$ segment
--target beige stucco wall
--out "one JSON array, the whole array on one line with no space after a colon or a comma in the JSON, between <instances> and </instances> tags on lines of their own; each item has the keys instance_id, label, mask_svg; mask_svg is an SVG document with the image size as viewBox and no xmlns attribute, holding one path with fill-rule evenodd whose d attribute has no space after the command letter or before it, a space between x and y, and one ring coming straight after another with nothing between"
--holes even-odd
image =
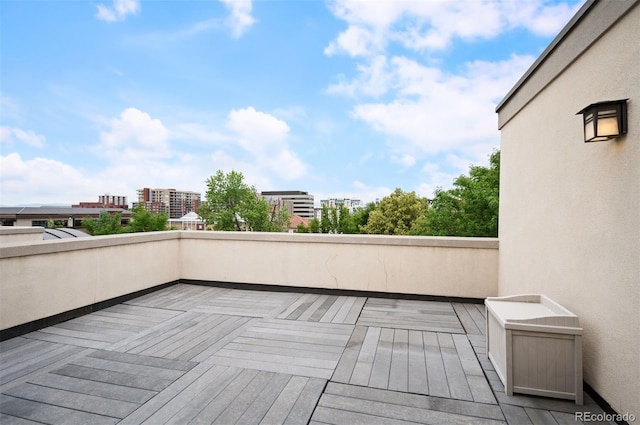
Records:
<instances>
[{"instance_id":1,"label":"beige stucco wall","mask_svg":"<svg viewBox=\"0 0 640 425\"><path fill-rule=\"evenodd\" d=\"M182 240L182 275L184 279L267 284L332 289L340 289L464 297L483 298L497 292L497 269L498 247L497 240L489 238L447 238L333 235L272 234L197 232Z\"/></svg>"},{"instance_id":2,"label":"beige stucco wall","mask_svg":"<svg viewBox=\"0 0 640 425\"><path fill-rule=\"evenodd\" d=\"M523 293L543 293L578 314L584 330L584 379L619 413L629 412L640 418L640 42L640 7L637 3L629 12L545 88L531 99L514 99L527 106L508 120L502 128L499 287L500 296ZM583 139L582 117L574 114L585 106L598 101L628 98L629 133L615 141L585 144ZM622 2L599 2L590 13L589 20L597 20L600 7L619 7ZM587 37L592 29L579 26L569 37ZM549 65L564 54L562 45L546 60Z\"/></svg>"},{"instance_id":3,"label":"beige stucco wall","mask_svg":"<svg viewBox=\"0 0 640 425\"><path fill-rule=\"evenodd\" d=\"M22 242L31 242L42 241L43 239L44 227L24 227L10 226L6 227L0 226L0 244Z\"/></svg>"},{"instance_id":4,"label":"beige stucco wall","mask_svg":"<svg viewBox=\"0 0 640 425\"><path fill-rule=\"evenodd\" d=\"M0 249L0 330L179 279L280 285L285 286L359 290L481 298L497 295L498 243L496 239L318 235L172 231L42 242L5 244Z\"/></svg>"},{"instance_id":5,"label":"beige stucco wall","mask_svg":"<svg viewBox=\"0 0 640 425\"><path fill-rule=\"evenodd\" d=\"M135 235L111 236L30 243L3 244L0 248L0 328L4 329L151 287L179 279L178 252L179 236L173 232L160 232L151 236L145 234Z\"/></svg>"}]
</instances>

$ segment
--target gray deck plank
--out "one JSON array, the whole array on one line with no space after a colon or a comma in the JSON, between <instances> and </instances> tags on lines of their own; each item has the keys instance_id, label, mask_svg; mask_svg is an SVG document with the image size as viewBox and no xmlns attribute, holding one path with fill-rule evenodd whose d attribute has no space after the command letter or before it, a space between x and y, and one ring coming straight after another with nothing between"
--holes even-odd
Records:
<instances>
[{"instance_id":1,"label":"gray deck plank","mask_svg":"<svg viewBox=\"0 0 640 425\"><path fill-rule=\"evenodd\" d=\"M55 348L45 352L40 356L33 357L22 362L17 363L10 367L3 370L0 374L0 390L4 389L9 384L27 377L32 373L41 371L48 367L53 366L88 351L75 346L69 346L57 344Z\"/></svg>"},{"instance_id":2,"label":"gray deck plank","mask_svg":"<svg viewBox=\"0 0 640 425\"><path fill-rule=\"evenodd\" d=\"M408 330L400 329L396 329L394 333L394 339L388 389L396 391L408 392L408 375L409 371L408 360L408 342L409 344Z\"/></svg>"},{"instance_id":3,"label":"gray deck plank","mask_svg":"<svg viewBox=\"0 0 640 425\"><path fill-rule=\"evenodd\" d=\"M329 295L314 313L310 316L308 320L312 322L320 322L321 320L326 314L331 307L337 302L338 296L333 295Z\"/></svg>"},{"instance_id":4,"label":"gray deck plank","mask_svg":"<svg viewBox=\"0 0 640 425\"><path fill-rule=\"evenodd\" d=\"M458 414L425 409L408 406L394 404L386 402L355 398L345 397L324 393L317 406L332 408L361 414L365 414L372 417L426 424L443 424L470 425L474 424L487 425L495 425L504 424L504 422L491 419L475 417L470 417Z\"/></svg>"},{"instance_id":5,"label":"gray deck plank","mask_svg":"<svg viewBox=\"0 0 640 425\"><path fill-rule=\"evenodd\" d=\"M21 418L14 416L7 415L3 413L0 413L0 423L4 425L33 425L42 424L39 422L37 422L22 418Z\"/></svg>"},{"instance_id":6,"label":"gray deck plank","mask_svg":"<svg viewBox=\"0 0 640 425\"><path fill-rule=\"evenodd\" d=\"M152 376L159 379L170 380L172 381L180 377L185 372L177 370L151 366L139 365L117 361L107 360L88 357L82 357L73 361L74 366L75 365L116 372L122 372L142 376Z\"/></svg>"},{"instance_id":7,"label":"gray deck plank","mask_svg":"<svg viewBox=\"0 0 640 425\"><path fill-rule=\"evenodd\" d=\"M146 424L150 425L163 424L175 417L185 414L190 414L193 408L193 404L197 403L200 399L205 399L200 409L204 406L209 398L214 396L217 391L222 391L226 385L241 370L201 363L174 382L163 391L121 422L121 425ZM188 409L184 409L188 404L192 406Z\"/></svg>"},{"instance_id":8,"label":"gray deck plank","mask_svg":"<svg viewBox=\"0 0 640 425\"><path fill-rule=\"evenodd\" d=\"M428 383L429 395L450 398L450 393L443 360L438 339L437 334L432 332L425 332L423 335Z\"/></svg>"},{"instance_id":9,"label":"gray deck plank","mask_svg":"<svg viewBox=\"0 0 640 425\"><path fill-rule=\"evenodd\" d=\"M143 404L157 394L158 392L95 381L90 381L77 378L53 374L45 374L34 378L29 381L30 383L52 388L96 396L109 399L124 401L128 401L139 404Z\"/></svg>"},{"instance_id":10,"label":"gray deck plank","mask_svg":"<svg viewBox=\"0 0 640 425\"><path fill-rule=\"evenodd\" d=\"M346 383L350 381L353 369L357 361L360 348L367 332L367 328L362 326L356 326L353 331L345 349L335 370L332 376L333 381Z\"/></svg>"},{"instance_id":11,"label":"gray deck plank","mask_svg":"<svg viewBox=\"0 0 640 425\"><path fill-rule=\"evenodd\" d=\"M581 425L585 423L577 419L575 414L566 413L562 412L557 412L551 411L550 413L558 424L559 425Z\"/></svg>"},{"instance_id":12,"label":"gray deck plank","mask_svg":"<svg viewBox=\"0 0 640 425\"><path fill-rule=\"evenodd\" d=\"M465 374L455 348L451 334L438 333L438 339L447 378L450 393L452 398L472 401L473 399Z\"/></svg>"},{"instance_id":13,"label":"gray deck plank","mask_svg":"<svg viewBox=\"0 0 640 425\"><path fill-rule=\"evenodd\" d=\"M356 297L352 305L342 323L351 324L355 324L360 316L362 311L362 309L368 298L360 297Z\"/></svg>"},{"instance_id":14,"label":"gray deck plank","mask_svg":"<svg viewBox=\"0 0 640 425\"><path fill-rule=\"evenodd\" d=\"M31 360L38 361L38 359L46 353L56 348L60 348L60 344L20 337L15 339L21 342L10 348L8 344L5 345L6 349L0 353L0 376L2 376L4 370L17 365L23 364ZM14 339L11 339L3 342L9 342Z\"/></svg>"},{"instance_id":15,"label":"gray deck plank","mask_svg":"<svg viewBox=\"0 0 640 425\"><path fill-rule=\"evenodd\" d=\"M192 419L189 424L197 425L212 424L224 411L233 400L245 389L258 373L258 371L250 370L243 370L221 392L200 411Z\"/></svg>"},{"instance_id":16,"label":"gray deck plank","mask_svg":"<svg viewBox=\"0 0 640 425\"><path fill-rule=\"evenodd\" d=\"M135 403L120 400L108 399L102 397L42 386L28 383L18 386L3 393L18 398L55 406L68 408L85 412L122 419L139 407L139 405Z\"/></svg>"},{"instance_id":17,"label":"gray deck plank","mask_svg":"<svg viewBox=\"0 0 640 425\"><path fill-rule=\"evenodd\" d=\"M414 393L425 394L429 394L428 385L428 380L426 367L425 350L423 340L423 333L419 331L409 331L408 375L408 391Z\"/></svg>"},{"instance_id":18,"label":"gray deck plank","mask_svg":"<svg viewBox=\"0 0 640 425\"><path fill-rule=\"evenodd\" d=\"M262 353L266 355L287 355L298 358L306 358L324 360L336 362L338 361L341 354L324 351L319 351L314 348L318 345L310 345L304 349L300 348L293 348L290 346L282 346L276 345L272 346L266 345L246 344L235 342L228 343L224 348L224 350L229 350L250 353Z\"/></svg>"},{"instance_id":19,"label":"gray deck plank","mask_svg":"<svg viewBox=\"0 0 640 425\"><path fill-rule=\"evenodd\" d=\"M109 425L116 424L119 420L118 418L98 415L52 405L39 403L33 401L17 398L2 394L0 394L0 408L2 412L7 415L18 417L42 423L66 425L84 425L88 424L97 425Z\"/></svg>"},{"instance_id":20,"label":"gray deck plank","mask_svg":"<svg viewBox=\"0 0 640 425\"><path fill-rule=\"evenodd\" d=\"M308 378L297 376L293 376L289 381L283 390L282 390L261 422L262 424L269 425L283 424L286 420L292 408L307 384Z\"/></svg>"},{"instance_id":21,"label":"gray deck plank","mask_svg":"<svg viewBox=\"0 0 640 425\"><path fill-rule=\"evenodd\" d=\"M306 383L300 394L291 409L284 423L286 425L302 425L307 424L316 405L322 393L327 381L322 379L309 378Z\"/></svg>"},{"instance_id":22,"label":"gray deck plank","mask_svg":"<svg viewBox=\"0 0 640 425\"><path fill-rule=\"evenodd\" d=\"M162 357L169 356L178 351L177 355L181 354L206 339L211 335L217 335L216 328L226 320L232 319L227 316L215 315L203 315L193 322L189 322L184 324L180 331L166 337L158 337L147 344L148 348L141 350L135 350L142 354L151 356ZM157 342L153 345L149 345L155 342Z\"/></svg>"},{"instance_id":23,"label":"gray deck plank","mask_svg":"<svg viewBox=\"0 0 640 425\"><path fill-rule=\"evenodd\" d=\"M350 383L356 385L368 385L371 373L381 331L381 328L374 327L370 327L367 331L351 375Z\"/></svg>"},{"instance_id":24,"label":"gray deck plank","mask_svg":"<svg viewBox=\"0 0 640 425\"><path fill-rule=\"evenodd\" d=\"M273 354L267 353L262 350L258 351L247 351L230 349L225 347L217 352L216 356L232 357L232 358L280 364L292 366L301 366L333 370L338 362L337 355L333 360L321 359L309 352L305 352L304 355L299 355L299 352L290 350L284 354Z\"/></svg>"},{"instance_id":25,"label":"gray deck plank","mask_svg":"<svg viewBox=\"0 0 640 425\"><path fill-rule=\"evenodd\" d=\"M265 361L244 359L240 359L232 357L226 357L215 355L210 359L217 364L229 366L273 372L279 373L292 374L307 377L313 377L325 379L329 379L332 375L334 370L307 366L297 366L278 363L274 363Z\"/></svg>"},{"instance_id":26,"label":"gray deck plank","mask_svg":"<svg viewBox=\"0 0 640 425\"><path fill-rule=\"evenodd\" d=\"M319 423L335 425L342 425L346 424L355 425L408 425L417 424L419 423L402 420L397 420L389 418L354 412L322 406L318 406L314 412L311 423Z\"/></svg>"},{"instance_id":27,"label":"gray deck plank","mask_svg":"<svg viewBox=\"0 0 640 425\"><path fill-rule=\"evenodd\" d=\"M530 408L525 408L524 410L531 420L532 423L538 425L558 425L552 414L548 411L538 409Z\"/></svg>"},{"instance_id":28,"label":"gray deck plank","mask_svg":"<svg viewBox=\"0 0 640 425\"><path fill-rule=\"evenodd\" d=\"M228 343L239 337L250 327L254 324L257 319L241 317L234 322L225 323L224 327L219 329L220 332L203 341L189 350L179 355L177 359L189 360L199 362L205 361Z\"/></svg>"},{"instance_id":29,"label":"gray deck plank","mask_svg":"<svg viewBox=\"0 0 640 425\"><path fill-rule=\"evenodd\" d=\"M233 339L233 344L241 344L246 346L253 345L260 347L273 347L281 349L286 349L306 351L311 351L336 354L340 355L343 351L343 347L332 345L322 345L304 342L288 341L284 341L271 339L257 338L251 338L241 335Z\"/></svg>"},{"instance_id":30,"label":"gray deck plank","mask_svg":"<svg viewBox=\"0 0 640 425\"><path fill-rule=\"evenodd\" d=\"M384 402L398 405L458 414L475 417L499 420L505 419L499 406L453 399L397 392L379 389L329 382L325 390L325 394L333 394L353 398Z\"/></svg>"},{"instance_id":31,"label":"gray deck plank","mask_svg":"<svg viewBox=\"0 0 640 425\"><path fill-rule=\"evenodd\" d=\"M354 305L356 301L356 297L348 296L334 317L333 322L338 323L344 323L346 319Z\"/></svg>"},{"instance_id":32,"label":"gray deck plank","mask_svg":"<svg viewBox=\"0 0 640 425\"><path fill-rule=\"evenodd\" d=\"M223 425L236 423L244 413L249 405L258 397L269 383L275 374L268 372L259 372L251 381L228 405L221 414L217 417L213 423L218 423Z\"/></svg>"},{"instance_id":33,"label":"gray deck plank","mask_svg":"<svg viewBox=\"0 0 640 425\"><path fill-rule=\"evenodd\" d=\"M289 381L291 377L290 375L280 374L275 374L267 386L246 410L237 422L238 424L249 425L256 425L260 423Z\"/></svg>"},{"instance_id":34,"label":"gray deck plank","mask_svg":"<svg viewBox=\"0 0 640 425\"><path fill-rule=\"evenodd\" d=\"M310 300L314 299L314 294L300 294L298 298L288 306L279 314L278 313L277 318L282 319L296 320L303 311L301 310L294 316L296 317L290 317L294 312L298 311L298 309L301 305L306 303Z\"/></svg>"},{"instance_id":35,"label":"gray deck plank","mask_svg":"<svg viewBox=\"0 0 640 425\"><path fill-rule=\"evenodd\" d=\"M65 329L80 332L91 333L101 335L108 335L118 337L118 339L123 339L136 333L136 331L132 330L130 326L124 326L119 329L109 326L100 326L93 324L83 323L73 320L60 323L55 325L55 328L61 329ZM145 328L139 328L142 330Z\"/></svg>"},{"instance_id":36,"label":"gray deck plank","mask_svg":"<svg viewBox=\"0 0 640 425\"><path fill-rule=\"evenodd\" d=\"M110 383L111 384L154 391L160 391L170 385L173 380L138 375L116 371L105 370L71 364L69 364L51 372L55 374L100 382Z\"/></svg>"},{"instance_id":37,"label":"gray deck plank","mask_svg":"<svg viewBox=\"0 0 640 425\"><path fill-rule=\"evenodd\" d=\"M309 307L305 311L301 313L297 320L304 321L311 321L310 319L322 306L329 297L328 295L319 295Z\"/></svg>"},{"instance_id":38,"label":"gray deck plank","mask_svg":"<svg viewBox=\"0 0 640 425\"><path fill-rule=\"evenodd\" d=\"M219 396L224 393L231 384L242 374L243 370L236 368L221 368L220 370L212 369L212 372L217 373L221 370L220 375L216 376L217 380L211 380L207 379L205 382L199 381L205 385L205 391L195 392L189 392L189 394L193 394L193 398L186 400L180 400L187 402L181 405L175 405L172 399L173 408L171 411L163 409L166 413L174 413L165 424L171 424L178 425L190 423ZM158 415L154 415L144 422L146 425L153 425L160 423ZM244 375L244 380L251 379L252 372Z\"/></svg>"},{"instance_id":39,"label":"gray deck plank","mask_svg":"<svg viewBox=\"0 0 640 425\"><path fill-rule=\"evenodd\" d=\"M335 300L320 319L319 322L324 323L332 323L338 312L347 299L347 297L343 296L337 296Z\"/></svg>"},{"instance_id":40,"label":"gray deck plank","mask_svg":"<svg viewBox=\"0 0 640 425\"><path fill-rule=\"evenodd\" d=\"M80 347L99 349L104 348L111 344L111 342L99 341L61 335L58 335L41 331L35 331L26 335L28 338L52 342L60 344L69 345Z\"/></svg>"},{"instance_id":41,"label":"gray deck plank","mask_svg":"<svg viewBox=\"0 0 640 425\"><path fill-rule=\"evenodd\" d=\"M467 309L463 303L451 303L455 311L467 334L479 335L483 335L483 330L481 330L476 322L472 317Z\"/></svg>"},{"instance_id":42,"label":"gray deck plank","mask_svg":"<svg viewBox=\"0 0 640 425\"><path fill-rule=\"evenodd\" d=\"M508 425L533 425L529 417L525 412L524 408L518 406L502 405L502 410L507 421Z\"/></svg>"},{"instance_id":43,"label":"gray deck plank","mask_svg":"<svg viewBox=\"0 0 640 425\"><path fill-rule=\"evenodd\" d=\"M381 329L378 345L373 364L371 375L369 381L369 386L384 389L388 388L392 357L394 330L387 328Z\"/></svg>"}]
</instances>

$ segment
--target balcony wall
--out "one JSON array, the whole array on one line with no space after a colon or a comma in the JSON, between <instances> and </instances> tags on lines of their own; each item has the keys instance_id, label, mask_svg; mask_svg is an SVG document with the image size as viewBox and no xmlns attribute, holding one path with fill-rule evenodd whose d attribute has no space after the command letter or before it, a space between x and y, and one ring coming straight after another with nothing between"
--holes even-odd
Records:
<instances>
[{"instance_id":1,"label":"balcony wall","mask_svg":"<svg viewBox=\"0 0 640 425\"><path fill-rule=\"evenodd\" d=\"M0 247L0 325L4 329L72 310L179 279L179 234L163 232L154 234L143 234L47 241L4 244Z\"/></svg>"},{"instance_id":2,"label":"balcony wall","mask_svg":"<svg viewBox=\"0 0 640 425\"><path fill-rule=\"evenodd\" d=\"M497 295L498 243L496 239L325 235L202 232L173 231L98 237L72 240L12 243L0 245L0 329L5 329L180 279L335 289L339 289L476 298Z\"/></svg>"},{"instance_id":3,"label":"balcony wall","mask_svg":"<svg viewBox=\"0 0 640 425\"><path fill-rule=\"evenodd\" d=\"M34 227L12 226L4 227L0 225L0 244L22 242L31 242L42 241L43 239L44 227Z\"/></svg>"},{"instance_id":4,"label":"balcony wall","mask_svg":"<svg viewBox=\"0 0 640 425\"><path fill-rule=\"evenodd\" d=\"M498 243L496 239L474 238L396 237L392 236L285 234L275 233L195 232L182 239L182 278L213 281L255 283L286 286L462 297L483 298L497 292L497 269Z\"/></svg>"}]
</instances>

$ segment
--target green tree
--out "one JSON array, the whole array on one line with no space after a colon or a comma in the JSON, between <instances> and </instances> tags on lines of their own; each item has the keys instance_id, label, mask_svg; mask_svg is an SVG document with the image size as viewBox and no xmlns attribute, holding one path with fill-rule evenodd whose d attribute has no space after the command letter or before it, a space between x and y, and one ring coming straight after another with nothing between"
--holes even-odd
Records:
<instances>
[{"instance_id":1,"label":"green tree","mask_svg":"<svg viewBox=\"0 0 640 425\"><path fill-rule=\"evenodd\" d=\"M494 151L489 158L489 167L477 166L470 166L469 176L461 175L454 180L454 188L447 190L437 189L435 195L432 206L418 222L412 233L417 234L440 236L493 237L498 237L499 187L500 151Z\"/></svg>"},{"instance_id":2,"label":"green tree","mask_svg":"<svg viewBox=\"0 0 640 425\"><path fill-rule=\"evenodd\" d=\"M289 223L288 212L280 212L272 216L270 204L265 200L260 198L255 188L246 184L241 172L232 171L225 175L222 170L218 170L216 174L206 179L207 191L205 197L205 201L198 210L199 215L206 221L207 225L213 226L214 230L235 231L284 231Z\"/></svg>"},{"instance_id":3,"label":"green tree","mask_svg":"<svg viewBox=\"0 0 640 425\"><path fill-rule=\"evenodd\" d=\"M309 232L312 233L320 233L320 223L318 219L317 218L313 218L309 223Z\"/></svg>"},{"instance_id":4,"label":"green tree","mask_svg":"<svg viewBox=\"0 0 640 425\"><path fill-rule=\"evenodd\" d=\"M122 214L120 212L111 214L105 210L102 210L97 219L86 217L82 219L82 226L86 229L88 233L94 236L116 234L123 233L125 230L121 223Z\"/></svg>"},{"instance_id":5,"label":"green tree","mask_svg":"<svg viewBox=\"0 0 640 425\"><path fill-rule=\"evenodd\" d=\"M331 222L330 213L329 209L327 205L322 205L320 224L320 233L330 233L331 231Z\"/></svg>"},{"instance_id":6,"label":"green tree","mask_svg":"<svg viewBox=\"0 0 640 425\"><path fill-rule=\"evenodd\" d=\"M355 229L354 233L364 233L363 228L367 225L369 218L370 214L378 207L374 202L369 202L366 206L355 211L351 216L352 224Z\"/></svg>"},{"instance_id":7,"label":"green tree","mask_svg":"<svg viewBox=\"0 0 640 425\"><path fill-rule=\"evenodd\" d=\"M132 209L132 217L127 230L131 232L138 232L161 231L168 229L167 224L169 217L168 213L153 214L142 206L138 205Z\"/></svg>"},{"instance_id":8,"label":"green tree","mask_svg":"<svg viewBox=\"0 0 640 425\"><path fill-rule=\"evenodd\" d=\"M392 194L382 199L378 207L369 214L368 222L362 229L364 233L373 234L398 235L405 235L409 234L419 217L424 214L428 207L427 200L419 196L414 192L403 192L401 189L397 188Z\"/></svg>"}]
</instances>

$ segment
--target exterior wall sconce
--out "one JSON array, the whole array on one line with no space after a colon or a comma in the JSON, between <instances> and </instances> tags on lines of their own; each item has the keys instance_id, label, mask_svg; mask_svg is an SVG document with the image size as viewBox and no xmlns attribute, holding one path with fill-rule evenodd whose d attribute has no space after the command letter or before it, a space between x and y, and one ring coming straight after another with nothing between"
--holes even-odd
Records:
<instances>
[{"instance_id":1,"label":"exterior wall sconce","mask_svg":"<svg viewBox=\"0 0 640 425\"><path fill-rule=\"evenodd\" d=\"M606 141L627 133L627 98L622 100L606 101L595 103L588 106L577 113L583 115L584 131L584 137L585 143L592 142Z\"/></svg>"}]
</instances>

